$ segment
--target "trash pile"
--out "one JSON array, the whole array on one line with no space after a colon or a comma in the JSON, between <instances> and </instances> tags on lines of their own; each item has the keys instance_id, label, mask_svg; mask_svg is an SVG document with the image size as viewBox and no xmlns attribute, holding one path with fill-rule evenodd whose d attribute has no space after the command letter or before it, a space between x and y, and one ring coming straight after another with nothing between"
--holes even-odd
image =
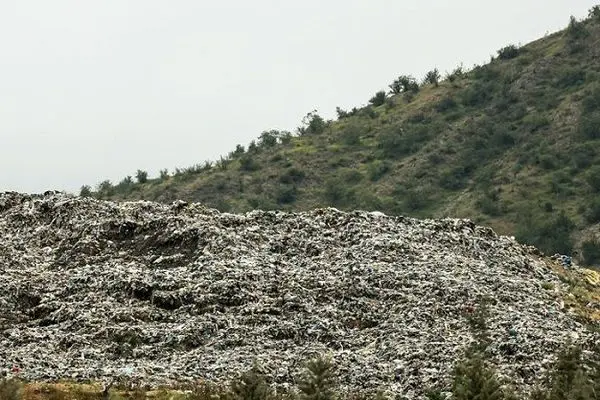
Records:
<instances>
[{"instance_id":1,"label":"trash pile","mask_svg":"<svg viewBox=\"0 0 600 400\"><path fill-rule=\"evenodd\" d=\"M103 380L125 374L152 385L174 384L197 379L225 382L258 362L279 386L293 383L306 360L323 353L333 357L343 390L385 389L413 398L445 377L472 339L465 316L485 296L489 301L493 359L501 374L522 388L529 388L552 359L554 353L568 338L580 341L594 340L560 301L566 288L535 250L464 219L423 220L386 216L377 212L341 212L332 208L296 213L254 211L237 216L182 201L167 205L149 202L113 203L52 192L41 195L0 193L0 370L17 367L24 378L34 380Z\"/></svg>"}]
</instances>

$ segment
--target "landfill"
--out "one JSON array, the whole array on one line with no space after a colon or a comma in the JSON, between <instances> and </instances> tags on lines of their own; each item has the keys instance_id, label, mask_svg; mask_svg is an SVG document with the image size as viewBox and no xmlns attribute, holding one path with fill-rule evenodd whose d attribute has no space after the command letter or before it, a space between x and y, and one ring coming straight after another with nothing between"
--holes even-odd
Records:
<instances>
[{"instance_id":1,"label":"landfill","mask_svg":"<svg viewBox=\"0 0 600 400\"><path fill-rule=\"evenodd\" d=\"M474 340L466 316L485 300L489 310L490 359L503 378L519 389L530 390L542 376L565 341L590 342L596 340L562 300L568 288L537 250L465 219L416 219L365 211L344 212L331 208L303 212L255 211L240 215L220 212L195 203L109 202L54 192L36 195L7 192L0 195L0 373L18 369L21 378L37 381L105 381L125 375L149 385L173 385L200 380L225 383L255 365L260 365L277 386L292 386L307 360L323 354L334 360L339 387L346 391L384 390L413 399L448 378L455 363Z\"/></svg>"}]
</instances>

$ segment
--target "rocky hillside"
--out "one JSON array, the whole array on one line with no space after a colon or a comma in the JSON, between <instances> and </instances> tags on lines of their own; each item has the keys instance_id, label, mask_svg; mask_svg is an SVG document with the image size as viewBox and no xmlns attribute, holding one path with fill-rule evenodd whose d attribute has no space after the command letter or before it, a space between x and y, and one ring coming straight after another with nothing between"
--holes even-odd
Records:
<instances>
[{"instance_id":1,"label":"rocky hillside","mask_svg":"<svg viewBox=\"0 0 600 400\"><path fill-rule=\"evenodd\" d=\"M378 388L414 397L444 377L472 339L465 318L484 297L489 301L493 362L519 388L528 389L559 347L569 338L583 342L594 341L568 301L568 285L534 249L463 219L421 220L389 216L376 212L343 212L332 208L300 213L254 211L240 215L221 213L198 204L137 202L115 203L54 193L38 195L0 194L0 368L18 367L25 378L37 380L76 379L104 379L121 374L132 375L152 384L176 383L200 377L212 381L224 381L258 361L279 384L291 383L305 359L318 354L330 354L339 366L339 376L346 390ZM590 312L596 312L598 301L587 304Z\"/></svg>"},{"instance_id":2,"label":"rocky hillside","mask_svg":"<svg viewBox=\"0 0 600 400\"><path fill-rule=\"evenodd\" d=\"M407 215L419 217L464 217L492 227L499 233L511 235L548 253L576 254L579 261L591 265L600 265L600 235L596 226L600 219L600 84L600 9L594 8L586 21L571 21L566 29L521 47L511 45L499 50L490 63L472 68L459 68L439 77L433 70L422 82L406 76L382 78L382 87L390 83L390 92L377 93L366 106L351 110L339 110L337 121L325 121L316 113L309 114L301 126L293 133L273 131L265 132L249 146L239 146L219 161L161 173L160 177L149 177L142 171L119 182L104 181L90 193L99 198L117 200L198 201L223 211L244 212L254 209L300 211L330 206L342 209L378 210L391 215ZM82 193L90 195L87 186Z\"/></svg>"}]
</instances>

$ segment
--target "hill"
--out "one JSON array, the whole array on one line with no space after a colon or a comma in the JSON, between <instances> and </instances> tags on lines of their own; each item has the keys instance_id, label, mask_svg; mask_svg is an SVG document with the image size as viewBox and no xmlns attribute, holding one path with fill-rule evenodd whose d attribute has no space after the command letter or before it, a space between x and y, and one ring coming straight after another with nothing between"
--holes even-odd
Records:
<instances>
[{"instance_id":1,"label":"hill","mask_svg":"<svg viewBox=\"0 0 600 400\"><path fill-rule=\"evenodd\" d=\"M213 164L209 162L170 173L165 170L156 179L148 179L146 172L138 171L137 183L129 176L116 185L108 181L103 182L92 192L89 187L82 188L82 194L113 200L197 201L224 211L244 212L253 209L305 210L327 206L343 209L379 210L388 214L422 217L460 217L493 227L499 233L512 235L549 253L575 254L580 261L591 265L600 263L600 238L597 227L600 216L600 10L596 6L585 21L572 20L566 29L521 47L511 45L499 50L490 63L467 70L460 67L442 78L437 70L430 71L422 84L408 76L401 76L390 85L391 94L378 91L367 106L347 111L339 109L337 121L325 121L315 112L309 114L295 133L272 131L263 133L246 148L240 145L226 157Z\"/></svg>"},{"instance_id":2,"label":"hill","mask_svg":"<svg viewBox=\"0 0 600 400\"><path fill-rule=\"evenodd\" d=\"M554 354L569 338L587 347L598 341L595 333L585 328L598 317L598 295L564 276L565 270L533 249L464 219L421 220L364 212L345 213L331 208L299 213L253 211L242 215L222 213L198 204L115 203L51 193L41 196L7 193L0 195L0 357L3 366L18 366L22 377L34 381L55 381L67 378L81 382L106 380L124 373L151 385L185 383L197 378L223 383L258 361L279 385L292 384L304 360L316 354L330 354L337 366L343 392L384 390L410 398L420 397L427 388L445 384L455 362L473 339L465 316L485 300L489 309L490 362L520 391L531 389L542 377Z\"/></svg>"}]
</instances>

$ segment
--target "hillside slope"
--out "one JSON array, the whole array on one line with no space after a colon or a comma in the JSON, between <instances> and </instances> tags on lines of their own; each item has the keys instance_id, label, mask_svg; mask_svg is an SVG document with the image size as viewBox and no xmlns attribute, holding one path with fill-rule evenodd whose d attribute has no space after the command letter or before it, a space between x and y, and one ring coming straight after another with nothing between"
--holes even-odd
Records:
<instances>
[{"instance_id":1,"label":"hillside slope","mask_svg":"<svg viewBox=\"0 0 600 400\"><path fill-rule=\"evenodd\" d=\"M329 353L339 367L339 378L345 391L383 389L415 399L432 385L441 384L472 339L466 316L485 299L489 305L490 358L518 389L528 389L539 380L555 352L570 338L589 346L599 339L585 326L590 322L568 299L571 286L535 250L463 219L421 220L363 212L346 213L330 208L301 213L255 211L242 215L221 213L198 204L114 203L50 193L41 197L9 193L0 195L0 358L3 367L17 366L25 379L54 381L69 378L78 381L106 379L126 373L153 385L180 383L200 378L216 382L226 381L258 361L279 384L291 384L306 358ZM581 302L589 317L598 312L597 300Z\"/></svg>"},{"instance_id":2,"label":"hillside slope","mask_svg":"<svg viewBox=\"0 0 600 400\"><path fill-rule=\"evenodd\" d=\"M341 209L379 210L388 214L424 217L467 217L492 227L499 233L515 235L519 240L536 245L545 252L576 253L580 261L592 264L600 263L600 238L595 227L600 220L600 10L594 8L585 22L572 20L567 29L521 47L507 46L489 64L464 71L459 68L437 83L434 73L428 83L415 86L410 80L400 78L395 82L393 95L377 94L368 106L347 112L338 109L338 121L324 121L315 113L309 114L296 134L272 131L264 133L246 149L241 146L217 163L194 166L170 174L164 171L159 178L146 180L142 173L137 184L130 177L115 185L104 181L93 194L99 198L117 200L143 199L170 202L176 199L201 202L221 210L241 212L253 209L309 210L316 207L331 206Z\"/></svg>"}]
</instances>

